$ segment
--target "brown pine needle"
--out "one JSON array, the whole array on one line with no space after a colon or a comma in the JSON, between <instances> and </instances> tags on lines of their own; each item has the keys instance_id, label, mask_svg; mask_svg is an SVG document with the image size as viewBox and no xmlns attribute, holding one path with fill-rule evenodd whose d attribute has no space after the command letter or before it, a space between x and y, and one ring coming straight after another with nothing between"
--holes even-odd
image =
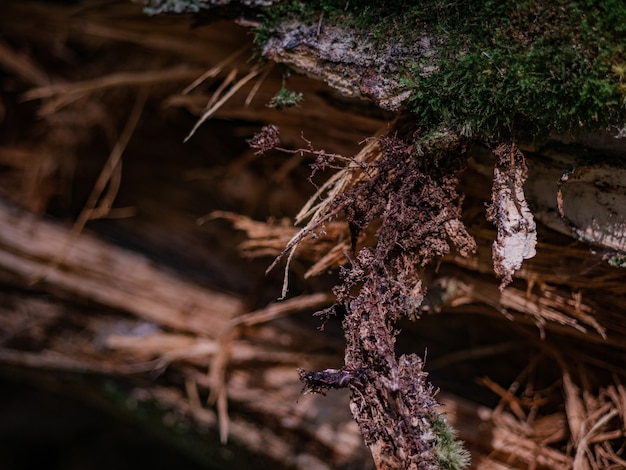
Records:
<instances>
[{"instance_id":1,"label":"brown pine needle","mask_svg":"<svg viewBox=\"0 0 626 470\"><path fill-rule=\"evenodd\" d=\"M28 83L41 86L46 86L49 82L46 72L40 68L29 58L27 54L21 54L15 51L4 41L0 39L0 63L6 69L12 72Z\"/></svg>"},{"instance_id":2,"label":"brown pine needle","mask_svg":"<svg viewBox=\"0 0 626 470\"><path fill-rule=\"evenodd\" d=\"M244 52L250 48L246 45L231 54L223 60L210 69L205 72L199 77L195 80L182 91L182 94L187 94L196 88L206 80L210 78L216 77L227 65L231 63Z\"/></svg>"},{"instance_id":3,"label":"brown pine needle","mask_svg":"<svg viewBox=\"0 0 626 470\"><path fill-rule=\"evenodd\" d=\"M186 393L191 407L195 409L202 409L202 403L198 392L198 388L196 380L193 377L187 376L184 381Z\"/></svg>"},{"instance_id":4,"label":"brown pine needle","mask_svg":"<svg viewBox=\"0 0 626 470\"><path fill-rule=\"evenodd\" d=\"M104 208L115 198L119 183L116 176L116 172L121 163L121 158L132 136L141 116L148 94L143 90L137 97L127 122L112 150L97 180L85 205L73 226L71 235L62 251L41 271L32 277L30 282L34 284L42 280L53 270L62 264L70 252L76 240L89 220L93 218L96 213L101 217L103 211L97 211L96 205L107 185L111 183L109 191L105 196Z\"/></svg>"},{"instance_id":5,"label":"brown pine needle","mask_svg":"<svg viewBox=\"0 0 626 470\"><path fill-rule=\"evenodd\" d=\"M217 411L219 427L220 441L222 444L226 444L228 439L229 429L229 425L230 423L228 413L228 402L226 388L224 387L220 392L218 396L217 403Z\"/></svg>"},{"instance_id":6,"label":"brown pine needle","mask_svg":"<svg viewBox=\"0 0 626 470\"><path fill-rule=\"evenodd\" d=\"M40 99L51 98L61 95L74 94L88 94L92 92L108 88L150 85L170 81L175 81L184 80L197 75L198 69L185 66L178 66L164 70L151 70L144 72L123 72L115 73L94 79L86 80L77 82L56 84L34 88L26 92L23 96L25 101Z\"/></svg>"},{"instance_id":7,"label":"brown pine needle","mask_svg":"<svg viewBox=\"0 0 626 470\"><path fill-rule=\"evenodd\" d=\"M195 43L179 37L175 37L158 32L148 33L144 31L134 31L131 25L121 25L117 22L113 27L102 23L86 20L83 18L78 18L74 21L65 20L71 25L72 30L85 32L84 34L110 40L124 42L137 45L158 52L163 51L178 54L176 55L197 58L206 58L206 48L201 42Z\"/></svg>"},{"instance_id":8,"label":"brown pine needle","mask_svg":"<svg viewBox=\"0 0 626 470\"><path fill-rule=\"evenodd\" d=\"M238 68L234 68L227 76L222 82L212 95L208 101L206 107L205 105L205 110L210 109L220 97L223 93L226 88L235 80L238 72Z\"/></svg>"},{"instance_id":9,"label":"brown pine needle","mask_svg":"<svg viewBox=\"0 0 626 470\"><path fill-rule=\"evenodd\" d=\"M212 359L210 365L209 381L211 388L207 403L215 403L217 410L220 439L221 443L226 443L229 431L228 402L228 397L226 385L226 374L232 350L233 342L238 336L240 332L238 328L232 328L220 338L219 349Z\"/></svg>"},{"instance_id":10,"label":"brown pine needle","mask_svg":"<svg viewBox=\"0 0 626 470\"><path fill-rule=\"evenodd\" d=\"M478 378L477 382L489 388L494 393L498 395L510 408L513 413L520 421L525 422L526 420L526 415L521 405L519 398L509 391L505 389L489 377Z\"/></svg>"},{"instance_id":11,"label":"brown pine needle","mask_svg":"<svg viewBox=\"0 0 626 470\"><path fill-rule=\"evenodd\" d=\"M292 313L322 307L331 304L334 300L334 296L329 293L317 293L315 294L298 296L282 302L270 304L264 308L234 318L230 323L234 326L241 325L250 326L270 321Z\"/></svg>"},{"instance_id":12,"label":"brown pine needle","mask_svg":"<svg viewBox=\"0 0 626 470\"><path fill-rule=\"evenodd\" d=\"M265 80L274 68L274 63L272 63L267 67L263 73L256 82L252 88L245 101L243 105L247 107L250 105L256 94Z\"/></svg>"},{"instance_id":13,"label":"brown pine needle","mask_svg":"<svg viewBox=\"0 0 626 470\"><path fill-rule=\"evenodd\" d=\"M185 143L193 136L198 128L207 120L229 99L247 83L259 74L263 70L262 68L254 67L249 73L236 83L210 108L206 111L198 121L184 140Z\"/></svg>"}]
</instances>

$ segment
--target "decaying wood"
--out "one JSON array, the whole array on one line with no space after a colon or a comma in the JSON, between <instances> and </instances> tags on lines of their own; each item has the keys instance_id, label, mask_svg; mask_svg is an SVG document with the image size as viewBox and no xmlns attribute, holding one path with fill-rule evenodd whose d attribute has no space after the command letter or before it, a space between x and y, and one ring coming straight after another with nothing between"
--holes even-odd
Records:
<instances>
[{"instance_id":1,"label":"decaying wood","mask_svg":"<svg viewBox=\"0 0 626 470\"><path fill-rule=\"evenodd\" d=\"M396 322L422 303L424 290L419 268L436 256L440 256L450 251L448 242L464 255L471 253L476 246L462 224L455 189L457 167L442 157L438 171L428 174L411 146L397 137L381 137L377 143L375 157L361 167L355 178L349 168L342 176L346 181L332 182L339 187L349 188L329 196L315 215L321 223L335 215L340 208L346 215L351 237L351 251L355 252L357 238L375 218L381 220L376 232L376 246L361 248L349 267L342 271L342 284L336 287L337 301L346 311L342 325L346 339L345 364L341 371L308 372L302 375L307 388L317 391L349 385L352 392L351 409L378 469L404 468L419 469L436 468L439 464L438 450L439 438L434 430L436 403L421 360L416 354L397 355L395 346ZM462 145L459 141L452 151L458 151ZM306 228L299 233L308 235Z\"/></svg>"},{"instance_id":2,"label":"decaying wood","mask_svg":"<svg viewBox=\"0 0 626 470\"><path fill-rule=\"evenodd\" d=\"M231 318L243 310L243 305L239 299L219 292L212 292L183 280L152 264L146 259L127 251L115 248L89 236L82 236L75 240L70 231L56 224L44 221L4 202L0 206L0 223L3 227L0 233L0 265L3 270L19 275L24 282L39 281L74 295L108 306L131 312L139 317L156 324L213 338L218 337L226 328ZM48 267L57 263L57 255L66 251L69 243L69 252L59 266ZM40 273L45 273L45 278L39 279Z\"/></svg>"},{"instance_id":3,"label":"decaying wood","mask_svg":"<svg viewBox=\"0 0 626 470\"><path fill-rule=\"evenodd\" d=\"M624 231L626 217L623 188L620 182L624 177L624 170L621 160L624 150L619 147L620 140L614 138L611 134L607 134L604 140L592 141L590 149L574 143L564 144L553 142L539 148L530 146L522 148L528 163L528 176L524 185L526 197L533 207L532 211L535 217L549 227L562 233L610 250L624 251L626 238ZM485 175L493 170L493 159L484 151L477 149L471 165ZM606 154L602 163L580 163L586 150Z\"/></svg>"},{"instance_id":4,"label":"decaying wood","mask_svg":"<svg viewBox=\"0 0 626 470\"><path fill-rule=\"evenodd\" d=\"M296 70L323 80L331 86L347 96L358 97L366 97L372 100L385 110L397 111L410 94L397 80L385 76L384 69L394 67L394 61L410 57L419 61L420 55L432 53L433 48L426 36L423 41L402 47L392 44L388 46L390 50L384 55L388 59L385 64L376 64L374 56L369 64L365 59L371 55L366 52L372 45L366 37L360 37L356 31L353 35L346 34L346 29L326 26L320 29L316 25L306 26L295 22L285 25L284 33L279 37L270 39L263 49L263 55L278 62L288 63ZM402 57L393 57L399 53Z\"/></svg>"},{"instance_id":5,"label":"decaying wood","mask_svg":"<svg viewBox=\"0 0 626 470\"><path fill-rule=\"evenodd\" d=\"M0 43L0 63L22 91L41 99L40 118L19 124L20 137L0 144L0 158L7 171L0 175L3 191L40 215L53 196L63 192L59 179L90 160L81 148L94 137L93 127L105 131L107 143L114 145L116 130L123 127L130 88L145 90L151 115L163 121L167 113L181 108L200 116L209 109L216 118L233 121L234 132L243 142L266 123L280 127L280 145L293 153L255 156L254 151L240 149L216 163L225 147L210 153L215 141L192 148L208 157L190 170L181 163L191 155L182 150L169 158L179 164L173 172L186 177L158 203L159 220L151 223L129 220L124 233L141 234L139 245L160 238L177 241L177 257L198 258L213 277L246 278L253 276L247 260L211 265L217 249L186 230L203 230L193 225L197 215L209 228L225 218L250 238L223 237L250 258L266 257L263 268L296 239L292 268L310 283L298 280L291 290L301 295L266 306L268 298L279 297L281 280L259 281L261 296L247 287L227 294L174 274L170 267L98 239L89 231L74 240L70 226L51 222L6 202L0 204L0 363L39 371L74 372L122 379L131 389L128 402L155 402L167 413L201 431L206 444L218 445L219 428L228 419L229 440L286 468L392 468L396 463L386 445L392 425L381 425L378 415L400 416L399 443L415 439L411 429L428 431L416 410L421 389L428 391L427 372L435 385L453 376L459 393L478 388L471 399L444 392L435 396L471 451L474 468L623 468L625 394L623 364L626 361L623 272L605 262L624 246L621 153L587 142L585 146L608 156L600 165L574 164L584 148L553 141L540 148L519 145L528 166L523 196L537 218L537 256L515 266L511 284L502 292L493 276L490 243L497 237L494 227L484 222L495 156L481 147L469 150L469 169L458 176L465 195L462 217L469 233L477 242L477 253L465 257L453 252L437 258L437 269L411 278L414 315L424 317L401 332L386 322L388 311L372 296L369 310L353 304L343 318L359 327L348 334L348 354L344 343L330 332L338 326L331 314L326 332L320 332L304 317L332 303L328 280L312 278L353 262L367 264L354 256L363 246L372 249L380 220L373 220L371 229L340 218L364 210L367 197L334 211L332 199L375 180L383 141L389 150L400 144L381 139L393 126L390 117L300 75L289 77L289 87L305 91L305 100L301 108L278 111L266 107L287 76L280 67L257 69L247 83L241 83L255 63L248 63L251 39L243 29L224 21L188 31L183 21L146 22L137 7L126 3L111 10L88 9L80 15L56 3L11 2L0 22L8 39ZM369 73L374 64L356 63L351 38L323 26L305 31L294 23L265 48L266 55L321 78L350 96L367 97L384 108L395 109L405 97L401 84L388 80L383 69ZM45 68L37 51L47 51L57 61L72 57L72 42L97 55L100 42L119 47L119 66L82 62L80 70ZM344 155L350 164L305 190L308 165L321 155ZM148 173L157 165L149 154L129 158L118 180ZM434 226L457 236L464 224L452 223L448 207L436 212ZM300 374L329 395L301 395L298 367L314 372ZM403 54L432 53L429 41L396 51ZM363 433L374 450L375 464L369 455L349 409L368 432ZM200 185L220 187L227 196L218 204L211 201L216 192L197 191ZM516 181L508 189L520 190L525 171L515 152ZM210 121L199 127L190 144L212 133ZM406 467L428 459L430 450L408 457ZM158 131L137 147L149 147L163 136ZM305 223L304 237L284 217ZM166 208L165 201L181 199L184 208ZM396 339L411 351L395 355ZM259 169L263 162L278 162L266 174ZM268 200L269 214L258 210L259 200ZM578 242L549 230L578 234ZM70 248L65 261L54 267L59 254ZM446 346L429 348L433 337ZM15 129L10 113L0 116ZM182 224L189 210L192 229ZM181 141L193 122L175 137ZM380 286L370 279L370 293ZM384 209L376 214L394 220ZM2 97L0 112L11 97ZM206 400L218 395L215 407ZM403 239L387 239L390 247ZM368 392L379 400L365 401ZM425 362L422 343L429 347Z\"/></svg>"},{"instance_id":6,"label":"decaying wood","mask_svg":"<svg viewBox=\"0 0 626 470\"><path fill-rule=\"evenodd\" d=\"M88 234L82 234L64 262L39 283L29 288L79 300L95 302L95 309L109 308L108 315L95 315L93 311L83 312L62 300L32 300L22 294L3 295L1 329L5 334L0 352L0 363L33 369L124 377L128 380L140 372L165 378L168 369L175 368L204 395L211 386L205 371L222 346L219 340L226 328L267 322L292 310L312 308L329 303L327 294L298 299L254 312L237 319L233 316L244 311L242 303L235 297L194 286L136 255L94 238ZM291 428L297 433L311 433L307 439L323 447L328 458L339 464L343 461L367 460L356 428L351 427L345 396L341 398L335 426L324 420L326 432L318 433L314 417L325 404L317 397L301 398L296 366L341 358L310 353L323 344L307 339L310 350L267 344L274 342L277 331L261 330L234 343L229 359L232 375L227 386L231 403L230 422L231 439L247 448L277 460L285 468L319 460L315 455L296 451L285 444L280 425L274 432L238 414L238 407L253 409L274 421L292 420ZM4 282L24 283L32 273L44 266L72 235L71 228L44 221L5 202L0 212L3 225L0 256ZM137 382L132 393L139 402L155 402L207 433L215 429L217 421L215 411L195 401L191 393L161 385L145 386ZM79 331L64 331L77 339L69 343L48 331L59 327L69 315ZM25 334L42 349L36 353L9 346L12 341L18 343ZM285 344L302 345L303 339L292 331L285 329L281 335Z\"/></svg>"}]
</instances>

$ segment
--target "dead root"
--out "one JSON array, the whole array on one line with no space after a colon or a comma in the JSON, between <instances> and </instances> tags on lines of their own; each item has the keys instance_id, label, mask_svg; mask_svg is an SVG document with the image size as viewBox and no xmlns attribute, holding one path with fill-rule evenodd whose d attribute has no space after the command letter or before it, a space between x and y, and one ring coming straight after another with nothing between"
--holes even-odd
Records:
<instances>
[{"instance_id":1,"label":"dead root","mask_svg":"<svg viewBox=\"0 0 626 470\"><path fill-rule=\"evenodd\" d=\"M286 249L302 246L301 257L308 257L314 252L307 245L312 227L328 226L331 219L344 218L347 225L338 225L338 234L343 230L342 249L342 284L335 289L339 303L345 310L346 361L343 368L300 372L306 390L322 393L329 389L349 387L352 392L351 410L380 468L398 464L388 448L417 449L425 461L401 461L406 468L427 468L429 459L435 458L421 444L429 426L401 428L411 416L432 416L427 397L432 393L426 380L420 385L403 383L403 367L413 364L407 377L426 377L415 356L395 356L394 322L409 312L420 314L425 285L419 268L433 259L450 255L452 245L458 254L468 256L477 247L460 219L460 199L456 193L455 173L460 167L439 155L439 166L428 166L428 161L418 159L411 144L394 137L382 137L370 142L371 148L367 164L342 170L323 187L327 197L320 202L310 201L304 213L312 218L306 228L292 235ZM501 459L531 468L620 468L623 413L615 403L622 384L597 387L588 382L575 386L570 372L563 372L561 383L566 405L565 414L551 409L559 400L554 387L535 391L530 381L524 389L517 383L507 390L488 378L481 382L502 398L501 405L492 413L493 436L490 446ZM512 143L498 147L492 205L488 213L499 229L494 250L494 266L504 285L510 282L523 261L535 254L536 227L521 187L527 175L524 157ZM580 300L570 300L544 284L536 285L531 266L519 274L530 282L526 291L512 288L499 295L486 281L481 288L479 280L464 279L473 289L462 289L445 301L456 306L474 302L486 303L513 319L512 312L521 312L537 324L543 337L547 328L559 323L586 337L590 326L602 338L607 339L606 330L594 317L592 308ZM532 375L533 362L520 380ZM402 430L393 436L384 432L391 428ZM409 435L418 436L417 441L403 440ZM374 230L376 239L363 235ZM265 236L272 229L265 225ZM592 401L585 405L583 396ZM477 260L461 262L470 265Z\"/></svg>"},{"instance_id":2,"label":"dead root","mask_svg":"<svg viewBox=\"0 0 626 470\"><path fill-rule=\"evenodd\" d=\"M326 389L349 386L352 392L351 410L378 468L428 469L437 467L438 453L435 426L437 415L433 389L427 380L422 361L414 354L397 357L395 349L396 322L407 314L417 315L425 290L421 277L421 269L434 259L450 253L452 244L464 257L473 252L477 246L461 221L460 199L456 191L457 180L455 174L462 168L462 145L459 141L421 156L409 138L403 140L392 130L390 135L372 139L361 153L322 187L327 197L315 205L311 203L300 213L310 217L309 223L291 239L277 260L288 254L288 262L298 244L320 227L341 215L345 218L350 234L350 251L357 254L341 271L342 284L335 287L336 304L346 310L343 326L346 343L345 365L341 370L331 369L322 372L300 371L307 391L322 392ZM376 244L357 249L358 238L375 226ZM328 164L328 156L321 152L309 151L318 157L317 165ZM460 446L456 457L467 464ZM256 139L262 142L272 140L264 135Z\"/></svg>"},{"instance_id":3,"label":"dead root","mask_svg":"<svg viewBox=\"0 0 626 470\"><path fill-rule=\"evenodd\" d=\"M509 462L517 468L556 469L623 469L626 462L623 455L626 433L623 426L626 401L626 391L617 376L613 376L613 383L596 388L584 367L575 373L559 352L548 347L548 352L561 367L562 380L544 389L535 382L541 362L545 363L548 358L540 354L508 389L504 389L488 378L481 379L483 384L501 397L500 405L492 412L491 419L494 425L491 442L494 454L508 455ZM560 393L565 397L565 408L560 410L552 408Z\"/></svg>"}]
</instances>

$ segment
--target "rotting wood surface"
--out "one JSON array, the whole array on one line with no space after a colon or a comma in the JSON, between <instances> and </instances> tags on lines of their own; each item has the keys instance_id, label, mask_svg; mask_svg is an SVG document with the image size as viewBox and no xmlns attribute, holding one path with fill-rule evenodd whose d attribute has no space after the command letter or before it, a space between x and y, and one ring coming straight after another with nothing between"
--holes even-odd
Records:
<instances>
[{"instance_id":1,"label":"rotting wood surface","mask_svg":"<svg viewBox=\"0 0 626 470\"><path fill-rule=\"evenodd\" d=\"M87 235L75 239L67 230L53 223L40 220L34 215L25 214L4 202L0 207L0 223L3 228L0 232L0 265L3 270L18 275L27 283L43 282L106 306L131 312L142 319L179 330L214 338L220 337L232 318L243 311L243 303L237 298L217 292L212 292L176 277L141 257L130 252L115 248ZM58 255L68 252L66 256L58 260Z\"/></svg>"}]
</instances>

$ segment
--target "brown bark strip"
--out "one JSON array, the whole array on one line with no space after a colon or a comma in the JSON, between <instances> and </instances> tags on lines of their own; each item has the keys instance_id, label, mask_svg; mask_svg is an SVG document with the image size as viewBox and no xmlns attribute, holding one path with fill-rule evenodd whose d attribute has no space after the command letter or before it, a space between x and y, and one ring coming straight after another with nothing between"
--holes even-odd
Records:
<instances>
[{"instance_id":1,"label":"brown bark strip","mask_svg":"<svg viewBox=\"0 0 626 470\"><path fill-rule=\"evenodd\" d=\"M352 397L350 407L352 413L359 426L366 444L370 447L377 469L434 469L436 459L430 436L432 432L430 421L437 405L434 399L432 386L426 379L422 361L414 354L395 358L395 331L390 328L386 310L381 306L364 313L355 302L344 320L344 325L347 342L346 363L348 368L359 367L365 379L351 381ZM376 303L375 294L372 299Z\"/></svg>"}]
</instances>

